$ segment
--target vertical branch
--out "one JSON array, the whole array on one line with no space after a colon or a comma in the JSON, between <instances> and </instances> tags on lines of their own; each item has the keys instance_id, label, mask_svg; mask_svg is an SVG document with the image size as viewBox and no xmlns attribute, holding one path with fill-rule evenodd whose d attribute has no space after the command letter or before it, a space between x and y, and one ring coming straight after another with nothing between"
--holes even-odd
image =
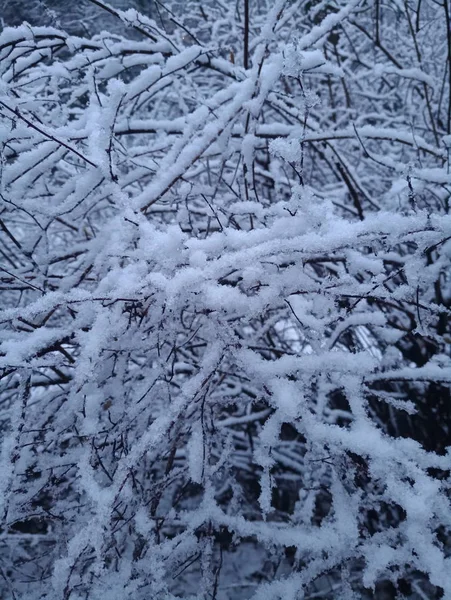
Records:
<instances>
[{"instance_id":1,"label":"vertical branch","mask_svg":"<svg viewBox=\"0 0 451 600\"><path fill-rule=\"evenodd\" d=\"M244 0L244 55L243 60L244 68L247 70L249 66L249 0Z\"/></svg>"},{"instance_id":2,"label":"vertical branch","mask_svg":"<svg viewBox=\"0 0 451 600\"><path fill-rule=\"evenodd\" d=\"M375 17L376 21L375 26L375 35L376 45L380 45L380 0L376 0L376 6L375 4L376 13Z\"/></svg>"},{"instance_id":3,"label":"vertical branch","mask_svg":"<svg viewBox=\"0 0 451 600\"><path fill-rule=\"evenodd\" d=\"M418 33L420 29L420 17L422 0L418 0L418 2L416 14L416 32ZM444 0L446 5L446 1L448 0Z\"/></svg>"},{"instance_id":4,"label":"vertical branch","mask_svg":"<svg viewBox=\"0 0 451 600\"><path fill-rule=\"evenodd\" d=\"M451 134L451 25L450 12L448 2L451 0L444 0L444 5L446 22L447 38L447 64L445 68L448 72L448 90L449 98L448 102L447 119L447 134Z\"/></svg>"}]
</instances>

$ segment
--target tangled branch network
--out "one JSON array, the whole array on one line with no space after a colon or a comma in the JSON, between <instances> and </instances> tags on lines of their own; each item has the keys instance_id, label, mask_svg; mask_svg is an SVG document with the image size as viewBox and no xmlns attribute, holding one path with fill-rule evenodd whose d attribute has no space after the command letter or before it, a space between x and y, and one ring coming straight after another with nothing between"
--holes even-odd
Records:
<instances>
[{"instance_id":1,"label":"tangled branch network","mask_svg":"<svg viewBox=\"0 0 451 600\"><path fill-rule=\"evenodd\" d=\"M271 600L385 598L451 598L450 426L451 182L451 31L447 1L303 0L155 3L157 18L91 0L91 11L104 11L114 24L109 32L69 33L55 26L23 24L0 33L0 404L0 596L33 600L174 600Z\"/></svg>"}]
</instances>

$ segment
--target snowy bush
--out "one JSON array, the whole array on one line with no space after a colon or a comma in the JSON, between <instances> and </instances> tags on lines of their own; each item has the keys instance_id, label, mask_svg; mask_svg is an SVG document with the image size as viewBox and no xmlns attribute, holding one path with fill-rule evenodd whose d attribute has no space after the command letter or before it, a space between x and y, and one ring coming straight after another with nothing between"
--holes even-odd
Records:
<instances>
[{"instance_id":1,"label":"snowy bush","mask_svg":"<svg viewBox=\"0 0 451 600\"><path fill-rule=\"evenodd\" d=\"M119 22L116 30L81 38L50 26L6 27L0 35L0 262L1 488L0 587L2 597L56 600L253 599L451 598L450 421L451 217L449 213L451 128L451 23L447 3L355 0L157 3L159 20L91 0Z\"/></svg>"}]
</instances>

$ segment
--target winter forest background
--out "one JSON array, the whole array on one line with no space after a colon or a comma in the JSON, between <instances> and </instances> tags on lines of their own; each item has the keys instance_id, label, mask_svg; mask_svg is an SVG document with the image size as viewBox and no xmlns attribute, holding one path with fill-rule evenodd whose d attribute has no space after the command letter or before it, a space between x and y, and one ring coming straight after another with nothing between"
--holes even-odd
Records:
<instances>
[{"instance_id":1,"label":"winter forest background","mask_svg":"<svg viewBox=\"0 0 451 600\"><path fill-rule=\"evenodd\" d=\"M451 599L451 358L451 170L451 1L442 0L130 0L109 5L100 0L4 0L0 5L0 538L0 598L10 600L268 600Z\"/></svg>"}]
</instances>

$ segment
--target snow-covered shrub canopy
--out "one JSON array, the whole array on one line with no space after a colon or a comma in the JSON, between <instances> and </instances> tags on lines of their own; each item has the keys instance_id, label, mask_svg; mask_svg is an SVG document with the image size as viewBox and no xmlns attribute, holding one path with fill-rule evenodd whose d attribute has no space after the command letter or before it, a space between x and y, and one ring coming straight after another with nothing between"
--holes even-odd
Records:
<instances>
[{"instance_id":1,"label":"snow-covered shrub canopy","mask_svg":"<svg viewBox=\"0 0 451 600\"><path fill-rule=\"evenodd\" d=\"M388 588L407 597L451 597L449 439L451 217L449 213L451 128L450 47L448 5L369 0L167 3L158 23L132 9L123 11L93 0L125 29L81 38L49 26L6 28L0 35L0 239L1 511L0 586L2 597L56 600L244 599L361 598Z\"/></svg>"}]
</instances>

